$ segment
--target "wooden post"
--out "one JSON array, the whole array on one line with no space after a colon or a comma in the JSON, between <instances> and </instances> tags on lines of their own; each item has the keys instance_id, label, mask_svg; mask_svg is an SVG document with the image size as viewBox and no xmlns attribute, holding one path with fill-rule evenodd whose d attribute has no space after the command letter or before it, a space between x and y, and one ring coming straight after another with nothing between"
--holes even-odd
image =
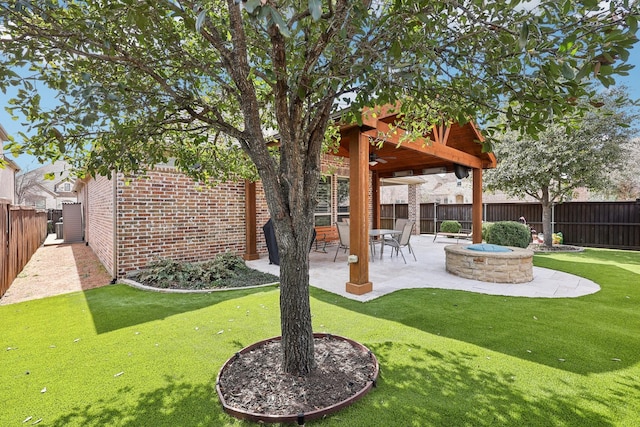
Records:
<instances>
[{"instance_id":1,"label":"wooden post","mask_svg":"<svg viewBox=\"0 0 640 427\"><path fill-rule=\"evenodd\" d=\"M380 229L380 198L381 194L380 189L380 178L378 173L374 171L372 174L372 220L373 228Z\"/></svg>"},{"instance_id":2,"label":"wooden post","mask_svg":"<svg viewBox=\"0 0 640 427\"><path fill-rule=\"evenodd\" d=\"M361 295L372 291L372 284L369 280L368 258L369 254L368 197L369 173L368 163L369 155L369 137L357 132L350 135L349 147L350 161L350 207L351 211L350 220L350 255L355 255L358 260L349 264L350 279L346 284L346 291L353 294Z\"/></svg>"},{"instance_id":3,"label":"wooden post","mask_svg":"<svg viewBox=\"0 0 640 427\"><path fill-rule=\"evenodd\" d=\"M244 260L255 260L259 258L259 254L257 252L256 218L256 183L245 179L245 234L246 238L245 249L245 253L243 256Z\"/></svg>"},{"instance_id":4,"label":"wooden post","mask_svg":"<svg viewBox=\"0 0 640 427\"><path fill-rule=\"evenodd\" d=\"M473 176L472 215L472 228L473 232L472 239L472 243L482 243L482 210L483 206L482 199L482 168L474 168L472 178Z\"/></svg>"}]
</instances>

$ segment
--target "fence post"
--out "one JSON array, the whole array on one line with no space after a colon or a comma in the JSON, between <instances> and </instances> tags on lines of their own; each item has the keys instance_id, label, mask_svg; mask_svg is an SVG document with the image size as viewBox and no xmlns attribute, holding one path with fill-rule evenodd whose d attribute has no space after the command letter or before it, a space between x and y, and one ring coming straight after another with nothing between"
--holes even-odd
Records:
<instances>
[{"instance_id":1,"label":"fence post","mask_svg":"<svg viewBox=\"0 0 640 427\"><path fill-rule=\"evenodd\" d=\"M552 236L554 232L555 234L555 208L556 204L554 203L552 204L551 215L551 230Z\"/></svg>"}]
</instances>

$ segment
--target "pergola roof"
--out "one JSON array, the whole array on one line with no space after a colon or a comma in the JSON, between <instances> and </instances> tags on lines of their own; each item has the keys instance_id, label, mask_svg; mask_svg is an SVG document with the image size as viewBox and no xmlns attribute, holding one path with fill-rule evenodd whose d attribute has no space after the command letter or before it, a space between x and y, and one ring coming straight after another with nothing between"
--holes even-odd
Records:
<instances>
[{"instance_id":1,"label":"pergola roof","mask_svg":"<svg viewBox=\"0 0 640 427\"><path fill-rule=\"evenodd\" d=\"M482 142L484 138L472 121L463 125L455 124L448 126L435 126L430 134L420 138L403 140L407 133L399 127L395 127L398 120L397 114L388 112L389 108L379 108L375 114L363 113L363 123L360 129L361 133L370 137L371 141L382 142L381 148L371 143L369 153L384 161L369 167L382 178L392 177L395 172L404 171L408 174L417 175L423 175L424 169L445 168L447 172L452 172L456 164L471 168L484 169L496 167L496 159L493 153L482 152ZM349 135L355 124L342 127L342 138L337 156L349 157Z\"/></svg>"}]
</instances>

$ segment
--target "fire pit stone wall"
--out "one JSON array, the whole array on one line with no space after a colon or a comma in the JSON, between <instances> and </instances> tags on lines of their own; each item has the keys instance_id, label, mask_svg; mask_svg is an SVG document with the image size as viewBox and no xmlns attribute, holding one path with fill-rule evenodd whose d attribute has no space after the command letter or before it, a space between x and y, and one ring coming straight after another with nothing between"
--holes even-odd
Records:
<instances>
[{"instance_id":1,"label":"fire pit stone wall","mask_svg":"<svg viewBox=\"0 0 640 427\"><path fill-rule=\"evenodd\" d=\"M451 273L465 278L487 282L498 283L525 283L533 280L533 270L532 265L533 251L515 247L509 247L510 251L506 252L489 252L466 249L466 245L449 245L444 248L446 255L446 270Z\"/></svg>"}]
</instances>

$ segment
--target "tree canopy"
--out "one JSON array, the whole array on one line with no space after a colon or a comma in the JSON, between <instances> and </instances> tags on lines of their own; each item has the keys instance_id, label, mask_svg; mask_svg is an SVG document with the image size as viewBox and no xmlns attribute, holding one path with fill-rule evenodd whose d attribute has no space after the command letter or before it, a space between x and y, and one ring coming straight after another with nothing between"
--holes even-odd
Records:
<instances>
[{"instance_id":1,"label":"tree canopy","mask_svg":"<svg viewBox=\"0 0 640 427\"><path fill-rule=\"evenodd\" d=\"M502 111L513 125L535 132L549 116L575 113L575 99L596 94L585 84L592 76L609 86L614 74L625 74L631 66L625 63L637 29L637 5L635 1L611 1L602 9L597 1L546 1L529 10L524 2L444 1L344 2L249 1L245 2L142 1L32 2L22 0L2 4L0 17L2 54L0 86L19 85L23 87L13 104L37 133L25 149L43 158L61 156L83 159L82 166L104 172L115 164L124 171L176 155L184 168L210 160L209 174L238 166L210 141L212 133L221 133L244 143L259 137L247 124L248 120L263 131L279 130L284 141L291 136L282 131L292 121L303 120L311 125L308 133L327 120L313 120L317 112L335 110L342 95L353 107L404 100L406 114L431 118L442 116L462 122L474 117L488 123ZM37 91L44 85L58 93L52 109ZM16 75L14 66L30 66L30 75ZM247 105L256 111L248 115Z\"/></svg>"},{"instance_id":2,"label":"tree canopy","mask_svg":"<svg viewBox=\"0 0 640 427\"><path fill-rule=\"evenodd\" d=\"M307 265L324 137L335 112L346 107L343 120L357 120L362 107L400 102L408 127L420 134L436 120L465 122L473 118L488 124L502 112L513 125L530 134L540 130L551 116L578 116L586 109L574 100L598 96L587 83L594 78L606 86L631 68L625 62L636 39L638 8L636 0L612 0L601 6L597 0L574 1L396 0L244 0L86 0L81 2L12 0L0 4L0 90L10 85L22 87L11 105L34 133L22 144L16 141L8 147L16 153L26 150L42 159L62 158L92 173L108 174L114 168L124 172L136 171L174 156L180 169L202 181L251 174L243 159L249 158L263 182L281 256L281 305L285 370L305 374L313 368ZM267 135L278 132L278 153L268 151ZM43 100L38 88L52 89L56 100ZM30 74L16 73L16 67L28 67Z\"/></svg>"},{"instance_id":3,"label":"tree canopy","mask_svg":"<svg viewBox=\"0 0 640 427\"><path fill-rule=\"evenodd\" d=\"M501 190L512 196L522 197L529 196L540 202L543 208L543 227L545 244L551 245L551 229L549 212L552 205L572 199L576 189L583 188L599 191L609 188L612 184L612 171L620 170L626 158L626 148L638 131L630 126L639 115L629 105L621 106L617 97L623 96L626 90L621 88L606 92L606 102L591 109L579 122L567 123L563 117L556 118L548 123L546 129L538 134L536 138L528 137L522 138L518 131L510 131L501 136L494 145L494 151L498 160L497 168L486 172L484 181L486 190Z\"/></svg>"}]
</instances>

